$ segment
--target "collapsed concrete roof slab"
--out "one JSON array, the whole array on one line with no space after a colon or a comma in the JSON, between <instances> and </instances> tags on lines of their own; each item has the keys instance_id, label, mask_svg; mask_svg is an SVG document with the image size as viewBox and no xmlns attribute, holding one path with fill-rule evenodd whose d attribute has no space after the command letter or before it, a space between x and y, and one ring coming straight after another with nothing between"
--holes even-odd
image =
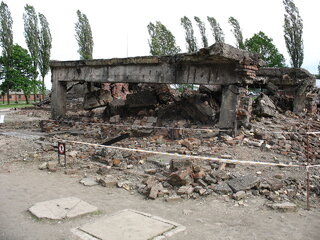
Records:
<instances>
[{"instance_id":1,"label":"collapsed concrete roof slab","mask_svg":"<svg viewBox=\"0 0 320 240\"><path fill-rule=\"evenodd\" d=\"M262 62L258 55L249 52L244 50L238 49L226 44L220 43L201 49L197 52L192 54L179 54L172 56L163 56L159 57L155 56L105 59L84 60L72 61L51 61L50 65L52 73L52 78L58 81L74 81L97 82L112 82L135 83L157 83L180 84L240 84L255 77L255 73Z\"/></svg>"},{"instance_id":2,"label":"collapsed concrete roof slab","mask_svg":"<svg viewBox=\"0 0 320 240\"><path fill-rule=\"evenodd\" d=\"M298 87L301 83L307 82L309 86L310 85L315 86L316 79L315 78L312 74L305 69L301 68L263 68L265 67L261 68L257 71L257 75L258 79L263 81L264 83L271 82L276 85L279 86L294 86Z\"/></svg>"},{"instance_id":3,"label":"collapsed concrete roof slab","mask_svg":"<svg viewBox=\"0 0 320 240\"><path fill-rule=\"evenodd\" d=\"M80 82L140 83L194 84L219 85L223 86L222 107L220 112L219 127L224 128L234 128L236 119L236 108L238 100L238 88L253 82L256 78L256 73L258 69L263 63L258 55L244 50L238 49L226 44L218 43L206 48L200 49L199 51L191 54L179 54L172 56L154 56L108 59L83 60L75 61L51 61L50 64L52 75L53 88L52 93L52 116L55 120L66 115L66 84L73 81Z\"/></svg>"},{"instance_id":4,"label":"collapsed concrete roof slab","mask_svg":"<svg viewBox=\"0 0 320 240\"><path fill-rule=\"evenodd\" d=\"M316 78L310 73L306 70L301 68L260 68L257 72L257 76L256 83L261 83L266 85L271 84L274 86L273 88L283 95L290 96L294 99L293 102L293 112L298 114L304 112L305 106L305 102L307 95L315 86L316 82Z\"/></svg>"}]
</instances>

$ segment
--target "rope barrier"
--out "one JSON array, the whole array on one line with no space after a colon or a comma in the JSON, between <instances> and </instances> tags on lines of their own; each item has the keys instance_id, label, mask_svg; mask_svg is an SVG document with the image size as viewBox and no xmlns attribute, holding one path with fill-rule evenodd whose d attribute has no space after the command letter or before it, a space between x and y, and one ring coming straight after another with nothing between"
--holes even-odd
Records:
<instances>
[{"instance_id":1,"label":"rope barrier","mask_svg":"<svg viewBox=\"0 0 320 240\"><path fill-rule=\"evenodd\" d=\"M82 142L78 141L65 140L61 140L61 141L71 143L81 144L90 146L120 150L129 151L147 153L161 155L171 156L175 157L188 158L203 160L208 160L216 162L225 163L239 164L248 165L266 165L270 166L289 167L306 167L303 165L286 164L278 163L260 162L250 161L246 161L231 159L216 158L212 157L204 156L199 156L187 155L175 153L171 153L155 151L141 149L129 148L114 146L107 146L98 144Z\"/></svg>"}]
</instances>

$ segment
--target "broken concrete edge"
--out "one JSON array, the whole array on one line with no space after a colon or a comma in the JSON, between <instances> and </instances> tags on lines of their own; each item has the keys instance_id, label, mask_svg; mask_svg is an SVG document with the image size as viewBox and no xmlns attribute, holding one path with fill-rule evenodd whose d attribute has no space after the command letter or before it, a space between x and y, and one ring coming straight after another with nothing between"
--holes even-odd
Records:
<instances>
[{"instance_id":1,"label":"broken concrete edge","mask_svg":"<svg viewBox=\"0 0 320 240\"><path fill-rule=\"evenodd\" d=\"M32 217L38 221L48 221L52 222L63 221L79 217L82 217L86 215L90 215L92 216L99 215L103 214L103 211L92 205L78 198L74 197L64 197L66 198L62 198L45 201L39 202L28 208L26 212L29 212ZM43 213L39 214L39 210L44 211L44 209L49 212L53 214L52 209L48 208L48 206L43 206L44 203L48 204L48 202L52 203L55 201L59 201L66 200L68 199L79 200L75 205L63 214L63 216L54 218L46 217ZM84 205L88 208L90 206L91 210L82 211L82 214L81 212L77 214L69 214L80 204ZM62 207L58 203L53 203L55 204L60 207Z\"/></svg>"},{"instance_id":2,"label":"broken concrete edge","mask_svg":"<svg viewBox=\"0 0 320 240\"><path fill-rule=\"evenodd\" d=\"M101 66L126 65L147 64L151 64L183 62L191 62L195 61L193 57L216 57L208 60L213 63L218 62L225 62L226 60L230 61L239 62L245 60L247 63L260 66L263 66L264 64L259 55L245 50L239 49L227 44L223 43L216 43L208 47L200 49L198 52L192 53L182 53L171 56L141 56L125 58L99 59L86 60L64 61L58 61L54 60L50 61L50 68L68 67L72 67L77 66L77 67L88 66Z\"/></svg>"},{"instance_id":3,"label":"broken concrete edge","mask_svg":"<svg viewBox=\"0 0 320 240\"><path fill-rule=\"evenodd\" d=\"M40 218L33 214L30 210L30 207L29 209L25 211L30 214L33 219L39 222L55 222L66 221L76 218L80 218L86 216L97 216L105 214L103 213L105 212L99 209L98 209L95 211L94 212L81 214L77 216L71 217L66 217L62 219L56 219L44 218Z\"/></svg>"},{"instance_id":4,"label":"broken concrete edge","mask_svg":"<svg viewBox=\"0 0 320 240\"><path fill-rule=\"evenodd\" d=\"M296 76L294 77L300 79L311 78L315 78L309 71L303 68L294 68L284 67L280 68L274 67L261 67L257 72L257 76L268 77L282 77L283 75Z\"/></svg>"},{"instance_id":5,"label":"broken concrete edge","mask_svg":"<svg viewBox=\"0 0 320 240\"><path fill-rule=\"evenodd\" d=\"M294 203L290 202L286 201L288 202L284 202L268 203L264 205L270 209L275 210L279 212L285 213L292 212L297 212L299 208L299 206Z\"/></svg>"},{"instance_id":6,"label":"broken concrete edge","mask_svg":"<svg viewBox=\"0 0 320 240\"><path fill-rule=\"evenodd\" d=\"M136 213L167 224L173 225L173 227L167 231L162 233L157 236L152 238L152 240L162 240L172 236L175 234L183 231L186 230L186 227L178 223L168 220L164 219L160 217L154 216L150 214L135 210L131 209L125 209L114 213L108 216L110 217L123 212L128 212L128 211ZM78 227L74 228L73 227L70 231L77 236L82 240L100 240L100 239L93 236Z\"/></svg>"},{"instance_id":7,"label":"broken concrete edge","mask_svg":"<svg viewBox=\"0 0 320 240\"><path fill-rule=\"evenodd\" d=\"M84 232L78 228L73 228L70 230L71 232L72 233L80 239L83 240L99 240L99 239L93 236L88 233Z\"/></svg>"}]
</instances>

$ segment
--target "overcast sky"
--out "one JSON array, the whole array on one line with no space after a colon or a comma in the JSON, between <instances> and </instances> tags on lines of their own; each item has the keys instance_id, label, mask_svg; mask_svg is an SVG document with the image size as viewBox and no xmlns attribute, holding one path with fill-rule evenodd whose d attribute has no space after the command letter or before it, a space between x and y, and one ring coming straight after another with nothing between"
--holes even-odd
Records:
<instances>
[{"instance_id":1,"label":"overcast sky","mask_svg":"<svg viewBox=\"0 0 320 240\"><path fill-rule=\"evenodd\" d=\"M275 44L287 60L287 64L290 65L283 35L284 8L281 0L179 0L115 0L109 1L103 0L5 0L12 14L13 22L14 42L26 48L24 37L23 18L24 7L27 3L34 6L36 11L45 15L49 23L53 40L51 59L56 60L79 60L78 46L74 36L75 32L74 27L77 18L76 14L77 8L87 15L92 29L94 42L93 58L116 58L149 55L147 24L151 21L160 21L175 35L177 43L184 52L186 48L184 38L184 31L180 23L180 17L187 16L192 19L196 15L206 22L209 44L213 44L213 40L210 28L206 20L207 16L213 16L220 24L225 34L226 43L234 45L235 40L230 30L231 28L228 22L229 16L233 16L239 21L245 39L260 31L264 32L273 39ZM320 33L319 29L320 17L319 11L320 7L320 0L295 0L304 24L304 63L302 67L313 73L317 73L317 67L320 60ZM196 34L200 46L200 38L198 29L193 21ZM46 80L46 84L50 89L50 74Z\"/></svg>"}]
</instances>

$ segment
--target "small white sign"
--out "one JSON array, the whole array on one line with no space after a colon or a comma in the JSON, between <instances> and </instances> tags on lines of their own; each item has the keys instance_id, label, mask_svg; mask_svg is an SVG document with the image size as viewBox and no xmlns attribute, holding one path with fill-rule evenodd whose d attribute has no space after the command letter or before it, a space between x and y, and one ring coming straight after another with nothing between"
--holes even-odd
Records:
<instances>
[{"instance_id":1,"label":"small white sign","mask_svg":"<svg viewBox=\"0 0 320 240\"><path fill-rule=\"evenodd\" d=\"M0 124L3 123L4 123L4 116L6 115L0 115Z\"/></svg>"}]
</instances>

